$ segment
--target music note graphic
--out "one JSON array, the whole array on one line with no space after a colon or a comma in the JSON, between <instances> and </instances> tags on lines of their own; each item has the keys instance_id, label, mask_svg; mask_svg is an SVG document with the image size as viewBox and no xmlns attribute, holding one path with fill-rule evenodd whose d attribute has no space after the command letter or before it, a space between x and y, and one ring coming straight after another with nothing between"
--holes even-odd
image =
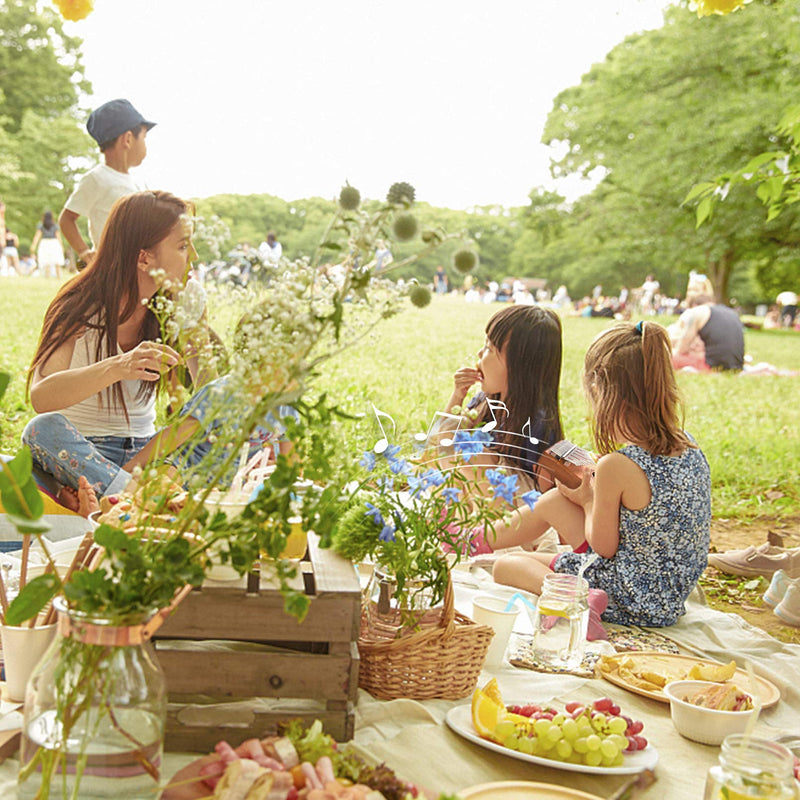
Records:
<instances>
[{"instance_id":1,"label":"music note graphic","mask_svg":"<svg viewBox=\"0 0 800 800\"><path fill-rule=\"evenodd\" d=\"M498 401L487 397L486 401L493 419L486 423L481 427L481 431L488 433L496 428L498 424L498 421L494 413L495 409L504 411L507 416L509 414L509 410L505 404L501 401Z\"/></svg>"},{"instance_id":2,"label":"music note graphic","mask_svg":"<svg viewBox=\"0 0 800 800\"><path fill-rule=\"evenodd\" d=\"M419 442L427 442L432 434L438 430L439 426L439 418L449 420L457 420L458 424L453 432L453 438L464 422L463 416L451 414L450 413L437 411L435 412L427 433L418 433L414 435L415 440ZM454 440L451 436L446 436L439 440L439 444L446 447L452 445ZM451 432L447 431L448 434Z\"/></svg>"},{"instance_id":3,"label":"music note graphic","mask_svg":"<svg viewBox=\"0 0 800 800\"><path fill-rule=\"evenodd\" d=\"M540 440L530 435L531 427L530 417L522 427L522 436L528 435L527 436L530 442L535 445L539 444ZM529 432L526 434L526 428Z\"/></svg>"},{"instance_id":4,"label":"music note graphic","mask_svg":"<svg viewBox=\"0 0 800 800\"><path fill-rule=\"evenodd\" d=\"M393 436L396 431L396 425L392 417L387 413L376 408L374 404L371 404L383 437L377 441L373 448L373 452L379 455L383 453L387 448L389 444L387 436L380 419L381 416L386 417L392 424L392 430Z\"/></svg>"}]
</instances>

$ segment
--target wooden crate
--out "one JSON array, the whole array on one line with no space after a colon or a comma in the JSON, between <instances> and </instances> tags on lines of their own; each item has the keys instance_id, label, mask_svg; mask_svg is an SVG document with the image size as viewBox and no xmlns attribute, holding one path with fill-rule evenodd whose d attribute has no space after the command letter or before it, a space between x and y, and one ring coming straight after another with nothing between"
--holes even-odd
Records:
<instances>
[{"instance_id":1,"label":"wooden crate","mask_svg":"<svg viewBox=\"0 0 800 800\"><path fill-rule=\"evenodd\" d=\"M339 741L353 738L354 708L358 686L358 638L360 619L360 586L353 564L329 550L319 548L317 538L310 533L308 553L300 565L297 586L312 598L310 609L302 624L283 611L283 600L277 588L255 574L232 584L207 583L187 596L154 637L158 658L166 675L170 704L165 743L170 750L208 752L222 737L236 745L244 739L273 732L278 721L293 717L322 721L327 732ZM256 711L242 705L211 722L207 706L247 698L274 698L318 701L317 709L295 714L284 711ZM208 648L213 639L272 646L268 650L254 648L252 652L210 652Z\"/></svg>"}]
</instances>

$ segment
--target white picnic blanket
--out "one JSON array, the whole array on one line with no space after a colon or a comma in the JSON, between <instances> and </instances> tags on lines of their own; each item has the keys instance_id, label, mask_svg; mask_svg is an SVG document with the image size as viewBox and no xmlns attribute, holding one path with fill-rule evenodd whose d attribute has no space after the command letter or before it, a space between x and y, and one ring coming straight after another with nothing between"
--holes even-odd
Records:
<instances>
[{"instance_id":1,"label":"white picnic blanket","mask_svg":"<svg viewBox=\"0 0 800 800\"><path fill-rule=\"evenodd\" d=\"M551 782L607 797L625 781L623 776L581 774L533 764L481 748L454 733L443 723L447 710L465 701L379 701L360 690L356 711L356 733L353 746L368 758L386 762L402 776L431 790L453 792L487 781L523 780ZM603 680L538 673L505 665L481 675L481 683L496 675L504 698L510 701L590 701L607 694L622 706L623 712L646 723L644 733L658 752L657 782L643 797L675 800L702 796L707 769L717 762L719 748L701 745L682 738L671 724L668 705L630 693ZM780 688L783 698L777 706L763 711L755 733L770 739L786 733L800 733L800 646L781 643L735 616L709 609L696 594L689 601L686 614L676 626L660 630L690 652L726 662L732 657L742 666L748 657L758 673L768 678ZM456 580L456 606L468 614L474 594L487 593L510 597L510 591L480 574L462 574ZM10 759L0 766L0 798L15 799L16 759ZM164 773L167 777L194 759L196 755L167 753L164 760ZM516 630L522 633L529 631L530 619L520 613Z\"/></svg>"}]
</instances>

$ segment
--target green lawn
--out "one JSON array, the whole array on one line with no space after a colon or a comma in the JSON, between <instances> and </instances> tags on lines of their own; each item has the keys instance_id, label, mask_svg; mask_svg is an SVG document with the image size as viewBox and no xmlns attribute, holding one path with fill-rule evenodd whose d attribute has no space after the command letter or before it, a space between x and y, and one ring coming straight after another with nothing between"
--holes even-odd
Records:
<instances>
[{"instance_id":1,"label":"green lawn","mask_svg":"<svg viewBox=\"0 0 800 800\"><path fill-rule=\"evenodd\" d=\"M715 516L738 519L798 515L800 505L800 377L751 377L721 374L681 375L678 379L686 401L686 426L705 451L712 469ZM360 345L327 364L319 384L348 411L369 414L346 433L347 446L360 449L376 438L370 403L392 416L398 425L398 442L414 432L426 430L433 416L450 395L453 372L461 365L474 363L475 353L483 342L485 322L501 306L466 304L460 296L436 297L427 309L412 309L384 323ZM14 452L20 432L32 412L24 397L25 372L35 347L45 309L55 290L54 281L6 279L0 281L0 367L14 376L0 416L2 452ZM565 350L561 389L562 415L567 436L580 445L590 445L587 409L580 387L580 372L585 348L597 332L612 323L602 319L565 318ZM746 331L746 349L755 362L765 361L782 368L800 370L800 335L779 331ZM244 299L212 290L209 305L212 324L227 342Z\"/></svg>"}]
</instances>

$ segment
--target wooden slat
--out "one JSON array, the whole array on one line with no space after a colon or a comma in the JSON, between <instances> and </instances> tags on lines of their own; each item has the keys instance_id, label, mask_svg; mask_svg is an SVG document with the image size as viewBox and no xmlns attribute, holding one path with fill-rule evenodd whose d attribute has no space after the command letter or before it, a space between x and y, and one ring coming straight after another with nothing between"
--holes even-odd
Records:
<instances>
[{"instance_id":1,"label":"wooden slat","mask_svg":"<svg viewBox=\"0 0 800 800\"><path fill-rule=\"evenodd\" d=\"M302 698L353 700L357 693L357 668L354 677L351 654L337 656L304 654L221 652L174 650L157 648L158 659L165 673L170 701L180 700L179 695L212 695L218 700L248 697Z\"/></svg>"}]
</instances>

